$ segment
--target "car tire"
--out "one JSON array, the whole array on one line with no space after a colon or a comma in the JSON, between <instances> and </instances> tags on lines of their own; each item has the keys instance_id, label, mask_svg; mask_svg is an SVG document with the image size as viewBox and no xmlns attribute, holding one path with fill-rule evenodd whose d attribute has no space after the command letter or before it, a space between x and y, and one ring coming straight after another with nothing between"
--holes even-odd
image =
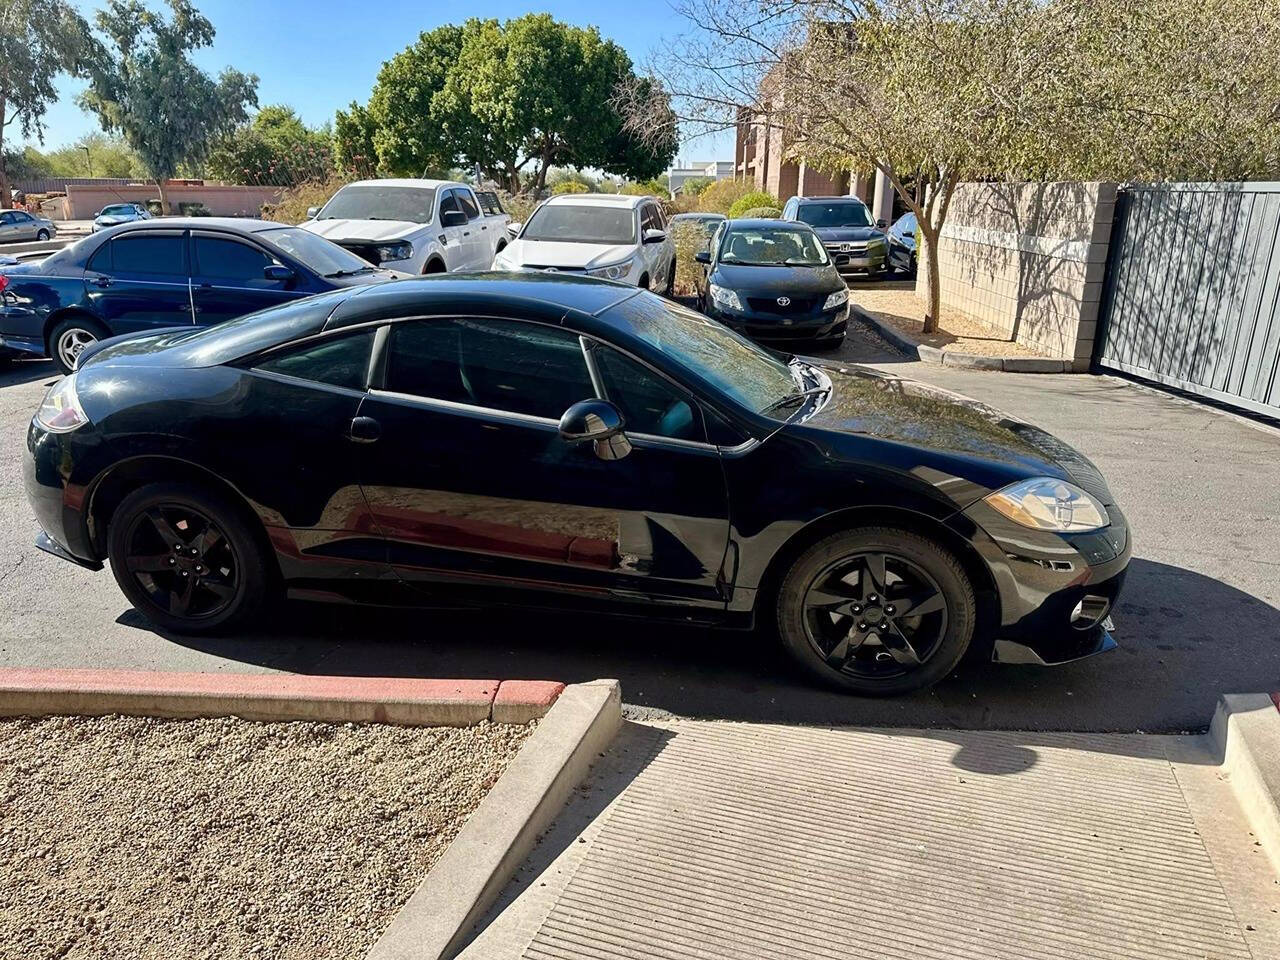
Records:
<instances>
[{"instance_id":1,"label":"car tire","mask_svg":"<svg viewBox=\"0 0 1280 960\"><path fill-rule=\"evenodd\" d=\"M642 274L637 283L637 288L644 290L650 290L650 280L648 274Z\"/></svg>"},{"instance_id":2,"label":"car tire","mask_svg":"<svg viewBox=\"0 0 1280 960\"><path fill-rule=\"evenodd\" d=\"M36 238L37 241L46 241L50 239L50 232L46 229L41 229L37 231Z\"/></svg>"},{"instance_id":3,"label":"car tire","mask_svg":"<svg viewBox=\"0 0 1280 960\"><path fill-rule=\"evenodd\" d=\"M266 550L245 512L223 495L192 484L158 483L144 486L126 497L113 512L108 527L108 557L117 583L135 609L163 630L186 634L206 634L225 631L260 615L271 591L272 569Z\"/></svg>"},{"instance_id":4,"label":"car tire","mask_svg":"<svg viewBox=\"0 0 1280 960\"><path fill-rule=\"evenodd\" d=\"M65 319L56 324L50 333L47 345L47 351L59 372L64 375L71 373L74 368L75 360L84 349L92 344L109 336L108 331L98 322L87 317L76 315Z\"/></svg>"},{"instance_id":5,"label":"car tire","mask_svg":"<svg viewBox=\"0 0 1280 960\"><path fill-rule=\"evenodd\" d=\"M670 262L664 287L663 296L669 299L673 297L675 275L676 273L676 261L674 256Z\"/></svg>"},{"instance_id":6,"label":"car tire","mask_svg":"<svg viewBox=\"0 0 1280 960\"><path fill-rule=\"evenodd\" d=\"M839 532L808 547L791 565L780 586L775 607L778 632L784 648L805 673L825 684L865 696L896 696L928 687L947 676L960 661L971 642L976 616L974 590L958 559L939 543L913 532L889 527L868 527ZM904 609L920 606L925 612L912 617Z\"/></svg>"}]
</instances>

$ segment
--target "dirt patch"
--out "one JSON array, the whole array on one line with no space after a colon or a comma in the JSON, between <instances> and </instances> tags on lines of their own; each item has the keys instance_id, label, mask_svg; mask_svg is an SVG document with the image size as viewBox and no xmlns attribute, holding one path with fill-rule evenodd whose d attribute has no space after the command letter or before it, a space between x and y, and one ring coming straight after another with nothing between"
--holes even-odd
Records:
<instances>
[{"instance_id":1,"label":"dirt patch","mask_svg":"<svg viewBox=\"0 0 1280 960\"><path fill-rule=\"evenodd\" d=\"M248 722L232 719L181 721L113 717L0 721L0 957L4 960L178 960L331 960L363 957L510 761L532 728L484 723L476 727L411 729L371 725Z\"/></svg>"},{"instance_id":2,"label":"dirt patch","mask_svg":"<svg viewBox=\"0 0 1280 960\"><path fill-rule=\"evenodd\" d=\"M1042 357L1048 355L1032 348L1013 342L1003 333L953 308L943 307L938 332L922 335L924 303L910 289L869 289L864 287L850 289L851 301L916 342L936 347L948 352L1007 357Z\"/></svg>"}]
</instances>

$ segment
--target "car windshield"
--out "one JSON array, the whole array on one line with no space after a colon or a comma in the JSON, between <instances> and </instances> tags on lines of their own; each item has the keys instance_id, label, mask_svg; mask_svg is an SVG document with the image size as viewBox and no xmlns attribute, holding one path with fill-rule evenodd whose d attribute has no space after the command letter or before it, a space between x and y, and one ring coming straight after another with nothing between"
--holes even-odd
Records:
<instances>
[{"instance_id":1,"label":"car windshield","mask_svg":"<svg viewBox=\"0 0 1280 960\"><path fill-rule=\"evenodd\" d=\"M632 208L581 204L544 204L533 214L521 235L521 240L528 240L604 244L630 244L636 242L635 216Z\"/></svg>"},{"instance_id":2,"label":"car windshield","mask_svg":"<svg viewBox=\"0 0 1280 960\"><path fill-rule=\"evenodd\" d=\"M722 324L688 308L655 296L630 297L607 312L629 331L662 352L675 363L753 412L775 414L784 419L794 413L794 407L784 408L786 401L818 385L819 380L808 373L809 368L800 362L788 364Z\"/></svg>"},{"instance_id":3,"label":"car windshield","mask_svg":"<svg viewBox=\"0 0 1280 960\"><path fill-rule=\"evenodd\" d=\"M917 226L916 215L913 213L907 213L900 219L895 226L895 233L902 235L914 234Z\"/></svg>"},{"instance_id":4,"label":"car windshield","mask_svg":"<svg viewBox=\"0 0 1280 960\"><path fill-rule=\"evenodd\" d=\"M296 227L281 227L264 230L257 233L258 237L289 255L322 276L333 277L366 272L374 269L368 262L321 237Z\"/></svg>"},{"instance_id":5,"label":"car windshield","mask_svg":"<svg viewBox=\"0 0 1280 960\"><path fill-rule=\"evenodd\" d=\"M432 222L435 192L435 188L369 184L344 186L333 196L317 215L317 220L338 219L387 220L426 224Z\"/></svg>"},{"instance_id":6,"label":"car windshield","mask_svg":"<svg viewBox=\"0 0 1280 960\"><path fill-rule=\"evenodd\" d=\"M778 227L760 227L744 228L738 227L728 231L721 242L720 259L721 263L767 266L820 266L829 263L824 247L815 234L808 230Z\"/></svg>"},{"instance_id":7,"label":"car windshield","mask_svg":"<svg viewBox=\"0 0 1280 960\"><path fill-rule=\"evenodd\" d=\"M830 203L806 203L799 206L798 219L815 227L865 227L873 225L869 212L864 204L858 201L834 201Z\"/></svg>"},{"instance_id":8,"label":"car windshield","mask_svg":"<svg viewBox=\"0 0 1280 960\"><path fill-rule=\"evenodd\" d=\"M108 216L117 215L134 214L136 211L132 205L113 205L103 208L101 215Z\"/></svg>"}]
</instances>

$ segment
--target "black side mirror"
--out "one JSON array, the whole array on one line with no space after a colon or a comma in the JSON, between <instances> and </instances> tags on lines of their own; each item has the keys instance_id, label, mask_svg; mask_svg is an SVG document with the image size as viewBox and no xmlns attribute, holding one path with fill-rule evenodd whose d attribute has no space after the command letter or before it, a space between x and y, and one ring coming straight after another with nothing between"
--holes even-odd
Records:
<instances>
[{"instance_id":1,"label":"black side mirror","mask_svg":"<svg viewBox=\"0 0 1280 960\"><path fill-rule=\"evenodd\" d=\"M876 222L876 227L882 230L886 229L889 225L887 221L883 219L878 219Z\"/></svg>"},{"instance_id":2,"label":"black side mirror","mask_svg":"<svg viewBox=\"0 0 1280 960\"><path fill-rule=\"evenodd\" d=\"M291 268L278 264L270 264L264 267L263 272L264 278L268 280L285 282L293 279L295 275Z\"/></svg>"},{"instance_id":3,"label":"black side mirror","mask_svg":"<svg viewBox=\"0 0 1280 960\"><path fill-rule=\"evenodd\" d=\"M695 261L701 264L710 264L711 260L710 252L706 251L697 251L694 256Z\"/></svg>"},{"instance_id":4,"label":"black side mirror","mask_svg":"<svg viewBox=\"0 0 1280 960\"><path fill-rule=\"evenodd\" d=\"M461 226L466 224L467 218L465 214L460 211L442 211L440 217L441 226L446 227Z\"/></svg>"},{"instance_id":5,"label":"black side mirror","mask_svg":"<svg viewBox=\"0 0 1280 960\"><path fill-rule=\"evenodd\" d=\"M624 433L625 421L620 411L610 402L600 399L589 399L573 404L562 416L559 426L561 437L571 443L593 442L596 457L609 461L622 459L632 451L631 443Z\"/></svg>"}]
</instances>

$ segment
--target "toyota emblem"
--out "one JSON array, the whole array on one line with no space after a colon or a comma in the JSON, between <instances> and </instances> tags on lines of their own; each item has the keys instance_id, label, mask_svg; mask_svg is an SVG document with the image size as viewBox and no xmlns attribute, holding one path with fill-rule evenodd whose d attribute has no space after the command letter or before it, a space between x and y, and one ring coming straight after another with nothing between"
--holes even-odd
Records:
<instances>
[{"instance_id":1,"label":"toyota emblem","mask_svg":"<svg viewBox=\"0 0 1280 960\"><path fill-rule=\"evenodd\" d=\"M544 272L558 272L558 268L554 267L549 267L545 268Z\"/></svg>"},{"instance_id":2,"label":"toyota emblem","mask_svg":"<svg viewBox=\"0 0 1280 960\"><path fill-rule=\"evenodd\" d=\"M791 298L784 296L777 298L777 303L779 306L784 307L791 305Z\"/></svg>"}]
</instances>

